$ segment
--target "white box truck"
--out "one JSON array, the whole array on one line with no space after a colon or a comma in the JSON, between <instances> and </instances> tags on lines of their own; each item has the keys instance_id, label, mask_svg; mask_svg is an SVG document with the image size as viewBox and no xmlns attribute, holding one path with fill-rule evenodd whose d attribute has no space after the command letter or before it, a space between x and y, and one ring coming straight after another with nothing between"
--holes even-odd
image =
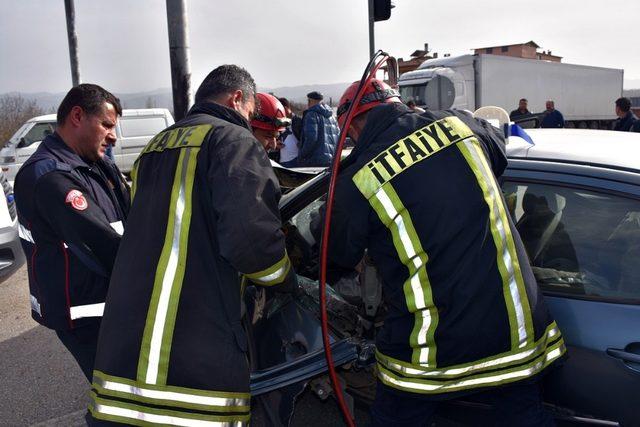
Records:
<instances>
[{"instance_id":1,"label":"white box truck","mask_svg":"<svg viewBox=\"0 0 640 427\"><path fill-rule=\"evenodd\" d=\"M555 108L563 114L567 127L610 129L615 118L614 101L622 95L623 85L623 70L546 61L487 54L480 54L433 59L423 62L418 69L402 74L398 82L403 101L414 100L418 106L435 110L451 108L474 110L483 106L499 106L510 112L517 108L519 99L526 98L531 113L542 113L545 109L545 100L555 100Z\"/></svg>"}]
</instances>

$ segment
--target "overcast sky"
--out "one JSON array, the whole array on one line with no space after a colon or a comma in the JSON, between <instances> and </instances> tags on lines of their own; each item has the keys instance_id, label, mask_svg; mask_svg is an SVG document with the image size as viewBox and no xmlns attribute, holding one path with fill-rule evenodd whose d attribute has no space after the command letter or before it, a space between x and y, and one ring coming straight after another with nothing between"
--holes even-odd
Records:
<instances>
[{"instance_id":1,"label":"overcast sky","mask_svg":"<svg viewBox=\"0 0 640 427\"><path fill-rule=\"evenodd\" d=\"M531 2L509 0L396 0L390 21L376 23L376 46L396 56L406 58L427 41L434 52L455 54L470 53L470 48L533 41L563 58L564 62L625 69L626 87L640 87L640 51L637 30L640 13L640 0L619 3L599 0L538 0ZM247 68L261 87L273 87L354 81L360 76L368 58L367 0L231 0L188 0L192 85L195 89L209 70L223 63L237 63ZM75 0L81 76L83 81L97 83L114 92L136 92L171 87L165 0ZM58 92L68 90L71 84L63 0L0 0L0 92Z\"/></svg>"}]
</instances>

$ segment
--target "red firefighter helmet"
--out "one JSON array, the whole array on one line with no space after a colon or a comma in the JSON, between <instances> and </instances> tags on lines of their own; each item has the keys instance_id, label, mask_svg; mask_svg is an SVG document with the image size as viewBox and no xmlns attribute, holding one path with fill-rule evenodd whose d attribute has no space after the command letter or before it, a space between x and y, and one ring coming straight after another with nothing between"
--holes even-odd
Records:
<instances>
[{"instance_id":1,"label":"red firefighter helmet","mask_svg":"<svg viewBox=\"0 0 640 427\"><path fill-rule=\"evenodd\" d=\"M251 127L256 128L282 132L290 124L290 120L286 116L284 107L277 98L272 95L264 93L256 93L257 108L257 112L251 121Z\"/></svg>"},{"instance_id":2,"label":"red firefighter helmet","mask_svg":"<svg viewBox=\"0 0 640 427\"><path fill-rule=\"evenodd\" d=\"M382 80L372 79L367 83L359 103L355 108L353 118L382 103L401 102L399 92L391 87ZM347 112L356 95L357 90L360 82L358 81L351 84L345 91L340 100L337 112L338 120L340 127L344 126L346 120Z\"/></svg>"}]
</instances>

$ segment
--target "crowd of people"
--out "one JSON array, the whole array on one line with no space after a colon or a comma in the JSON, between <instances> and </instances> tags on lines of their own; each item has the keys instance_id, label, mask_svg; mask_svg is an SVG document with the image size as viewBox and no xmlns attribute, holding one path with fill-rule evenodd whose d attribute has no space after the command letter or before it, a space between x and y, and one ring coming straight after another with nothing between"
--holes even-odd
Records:
<instances>
[{"instance_id":1,"label":"crowd of people","mask_svg":"<svg viewBox=\"0 0 640 427\"><path fill-rule=\"evenodd\" d=\"M528 108L528 100L522 97L519 101L518 108L510 112L510 120L518 122L528 122L526 121L537 119L539 123L538 127L543 128L565 128L565 121L562 113L555 108L555 102L552 100L547 100L545 104L545 111L538 114L530 112ZM613 130L617 131L640 132L640 122L631 109L631 102L629 98L625 97L620 97L615 102L615 113L617 118L613 125Z\"/></svg>"},{"instance_id":2,"label":"crowd of people","mask_svg":"<svg viewBox=\"0 0 640 427\"><path fill-rule=\"evenodd\" d=\"M256 137L267 151L270 157L285 167L325 167L330 165L334 155L340 132L332 109L323 102L324 95L316 90L307 94L307 108L300 117L293 113L290 101L286 98L276 98L273 94L258 93L256 97L257 101L257 112L251 120L251 126Z\"/></svg>"},{"instance_id":3,"label":"crowd of people","mask_svg":"<svg viewBox=\"0 0 640 427\"><path fill-rule=\"evenodd\" d=\"M298 278L288 254L278 206L282 193L266 152L278 150L280 163L288 167L329 166L348 110L354 113L347 132L356 147L338 174L328 261L338 271L355 271L367 251L378 267L389 313L376 338L378 387L372 410L372 425L424 425L432 418L439 401L481 391L496 404L506 424L553 425L541 402L538 374L563 356L565 349L560 330L547 310L497 182L506 167L505 138L498 129L462 110L425 111L413 104L403 105L398 92L379 79L368 80L359 104L352 106L359 83L351 84L340 99L336 119L318 91L307 93L308 107L301 116L293 114L289 100L257 92L253 78L244 68L227 64L210 71L196 92L195 103L185 117L152 138L133 166L131 188L105 151L116 143L115 127L122 110L119 99L98 85L82 84L69 90L57 112L57 131L47 137L16 175L15 192L21 239L27 257L33 319L54 330L81 367L92 388L88 419L89 425L248 424L251 398L246 332L242 325L241 296L247 281L279 293L298 293ZM636 130L639 125L626 98L616 100L617 130ZM541 120L541 127L564 127L564 118L550 99ZM531 115L523 98L511 119ZM467 380L468 375L482 375L482 381Z\"/></svg>"},{"instance_id":4,"label":"crowd of people","mask_svg":"<svg viewBox=\"0 0 640 427\"><path fill-rule=\"evenodd\" d=\"M325 167L331 163L339 135L339 128L333 115L332 109L323 102L323 94L317 91L313 91L307 94L307 108L301 116L293 113L290 101L285 97L277 98L272 94L257 93L257 107L261 112L251 122L254 134L268 152L270 158L287 168L302 167ZM555 100L545 101L545 110L541 113L532 113L528 108L528 100L523 98L519 100L518 108L510 112L510 119L520 123L535 120L538 128L565 128L565 121L563 114L555 108ZM614 123L613 130L620 131L640 132L640 121L631 110L631 101L624 96L615 101L615 112L618 118ZM407 100L406 105L415 113L424 113L425 109L417 106L414 100Z\"/></svg>"}]
</instances>

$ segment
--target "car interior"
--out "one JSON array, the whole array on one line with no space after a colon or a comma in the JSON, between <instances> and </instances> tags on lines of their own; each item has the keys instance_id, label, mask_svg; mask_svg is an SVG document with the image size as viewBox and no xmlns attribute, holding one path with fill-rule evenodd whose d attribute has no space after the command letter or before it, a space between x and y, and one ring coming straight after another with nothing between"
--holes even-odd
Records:
<instances>
[{"instance_id":1,"label":"car interior","mask_svg":"<svg viewBox=\"0 0 640 427\"><path fill-rule=\"evenodd\" d=\"M540 184L518 184L506 182L505 193L511 213L530 259L535 275L543 289L547 292L615 300L640 300L640 268L630 260L638 256L640 248L640 201L615 195L598 193L590 190Z\"/></svg>"}]
</instances>

